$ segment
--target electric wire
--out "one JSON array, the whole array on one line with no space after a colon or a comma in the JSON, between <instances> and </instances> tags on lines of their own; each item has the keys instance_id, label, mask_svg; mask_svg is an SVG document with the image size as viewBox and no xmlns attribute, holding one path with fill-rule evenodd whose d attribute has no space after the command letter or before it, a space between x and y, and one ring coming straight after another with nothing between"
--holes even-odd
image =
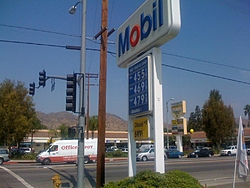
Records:
<instances>
[{"instance_id":1,"label":"electric wire","mask_svg":"<svg viewBox=\"0 0 250 188\"><path fill-rule=\"evenodd\" d=\"M183 68L170 65L162 64L163 66L167 67L181 70L194 73L207 76L221 79L229 81L237 82L238 83L250 85L250 82L247 82L234 79L224 77L211 74L197 71L192 70Z\"/></svg>"},{"instance_id":2,"label":"electric wire","mask_svg":"<svg viewBox=\"0 0 250 188\"><path fill-rule=\"evenodd\" d=\"M215 0L217 2L221 4L231 8L237 10L241 13L244 13L250 15L250 11L246 9L239 6L233 5L231 2L231 4L227 2L223 1ZM242 2L244 3L243 0Z\"/></svg>"},{"instance_id":3,"label":"electric wire","mask_svg":"<svg viewBox=\"0 0 250 188\"><path fill-rule=\"evenodd\" d=\"M209 61L203 60L198 59L184 56L175 54L168 53L162 52L163 54L179 58L186 59L194 61L203 62L201 63L211 64L224 67L229 68L235 69L238 70L246 71L250 71L250 69L247 69L233 66L222 64Z\"/></svg>"},{"instance_id":4,"label":"electric wire","mask_svg":"<svg viewBox=\"0 0 250 188\"><path fill-rule=\"evenodd\" d=\"M250 83L234 79L224 77L211 74L197 71L192 70L178 67L164 64L162 64L163 66L172 68L177 69L194 73L208 76L216 78L218 78L226 80L240 83L250 85ZM60 45L49 44L45 44L29 42L14 41L6 40L1 40L0 38L0 42L14 43L19 44L33 45L42 46L53 47L62 48L66 48L66 46ZM198 61L200 61L204 62L209 63L208 61L200 60L194 58L190 58L186 57L186 59ZM86 50L91 51L100 51L100 49L90 48L86 48ZM115 52L107 51L108 53L114 57L115 57L116 53ZM171 55L173 54L170 54L163 52L163 54ZM179 55L172 55L178 57L179 57ZM182 58L184 58L184 56L180 56ZM241 69L239 70L243 70L245 69ZM222 67L222 64L218 64L221 65ZM228 67L232 68L231 66Z\"/></svg>"},{"instance_id":5,"label":"electric wire","mask_svg":"<svg viewBox=\"0 0 250 188\"><path fill-rule=\"evenodd\" d=\"M16 26L4 24L0 24L0 26L12 28L19 29L28 30L33 31L46 33L59 35L73 37L81 38L81 36L77 35L67 34L59 32L45 30L30 28L26 27Z\"/></svg>"},{"instance_id":6,"label":"electric wire","mask_svg":"<svg viewBox=\"0 0 250 188\"><path fill-rule=\"evenodd\" d=\"M21 29L33 31L38 32L47 33L52 34L65 36L72 37L81 38L81 36L79 35L68 34L59 32L51 31L46 30L36 29L25 27L16 26L4 24L0 24L0 26L12 28L17 29ZM93 43L100 44L100 41L98 40L93 39L93 37L86 37L86 40L91 41ZM108 41L109 44L114 44L116 43L112 41Z\"/></svg>"},{"instance_id":7,"label":"electric wire","mask_svg":"<svg viewBox=\"0 0 250 188\"><path fill-rule=\"evenodd\" d=\"M66 46L62 45L46 44L42 43L26 42L18 41L4 40L0 39L0 42L11 43L17 44L32 45L40 46L53 47L62 48L66 49ZM90 48L86 48L86 50L91 51L100 51L100 49ZM110 55L115 56L116 53L115 52L107 51Z\"/></svg>"}]
</instances>

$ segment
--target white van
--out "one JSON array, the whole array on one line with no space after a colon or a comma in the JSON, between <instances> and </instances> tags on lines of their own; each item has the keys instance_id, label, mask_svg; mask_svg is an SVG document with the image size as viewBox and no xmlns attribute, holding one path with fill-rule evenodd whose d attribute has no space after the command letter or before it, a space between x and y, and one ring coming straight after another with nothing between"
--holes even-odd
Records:
<instances>
[{"instance_id":1,"label":"white van","mask_svg":"<svg viewBox=\"0 0 250 188\"><path fill-rule=\"evenodd\" d=\"M139 149L141 152L145 150L145 149L149 149L154 148L154 145L152 144L145 144L141 145Z\"/></svg>"},{"instance_id":2,"label":"white van","mask_svg":"<svg viewBox=\"0 0 250 188\"><path fill-rule=\"evenodd\" d=\"M51 144L49 148L37 155L36 162L38 162L44 165L45 164L56 163L60 162L75 163L77 160L78 144L78 140L58 140ZM85 139L84 144L85 149L84 150L84 163L93 162L95 162L97 158L97 139Z\"/></svg>"}]
</instances>

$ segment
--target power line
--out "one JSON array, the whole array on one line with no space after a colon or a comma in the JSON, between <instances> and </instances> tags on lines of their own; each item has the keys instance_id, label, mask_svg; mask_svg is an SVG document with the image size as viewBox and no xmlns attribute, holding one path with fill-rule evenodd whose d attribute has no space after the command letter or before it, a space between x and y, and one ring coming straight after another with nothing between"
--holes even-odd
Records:
<instances>
[{"instance_id":1,"label":"power line","mask_svg":"<svg viewBox=\"0 0 250 188\"><path fill-rule=\"evenodd\" d=\"M227 2L223 1L215 0L216 1L219 3L220 3L233 9L240 11L242 13L244 13L250 15L250 11L246 9L239 6L233 5L231 2L231 4ZM244 3L247 3L245 2L241 1ZM237 2L236 4L238 5Z\"/></svg>"},{"instance_id":2,"label":"power line","mask_svg":"<svg viewBox=\"0 0 250 188\"><path fill-rule=\"evenodd\" d=\"M224 77L211 74L201 72L188 69L178 67L164 64L162 64L163 66L172 68L181 70L194 73L203 75L207 76L221 79L235 82L239 83L244 84L250 85L250 83L248 82L246 82L234 79Z\"/></svg>"},{"instance_id":3,"label":"power line","mask_svg":"<svg viewBox=\"0 0 250 188\"><path fill-rule=\"evenodd\" d=\"M11 43L19 44L30 45L42 46L51 47L63 48L66 49L66 46L62 45L46 44L42 43L26 42L19 41L5 40L0 39L0 42ZM90 48L86 48L86 50L91 51L100 51L100 49ZM108 51L109 54L113 56L115 56L116 53L114 52Z\"/></svg>"},{"instance_id":4,"label":"power line","mask_svg":"<svg viewBox=\"0 0 250 188\"><path fill-rule=\"evenodd\" d=\"M175 54L173 54L162 52L163 54L176 57L190 60L194 61L203 62L201 63L211 64L224 67L235 69L240 70L246 71L250 71L250 69L245 69L238 67L227 65L222 64L218 63L215 63L210 61L202 60L194 58L183 56Z\"/></svg>"},{"instance_id":5,"label":"power line","mask_svg":"<svg viewBox=\"0 0 250 188\"><path fill-rule=\"evenodd\" d=\"M66 36L81 38L81 36L69 34L67 34L59 32L50 31L46 30L36 29L26 27L16 26L8 25L4 24L0 24L0 26L8 27L10 28L21 29L28 30L32 31L41 32L52 34L54 34Z\"/></svg>"},{"instance_id":6,"label":"power line","mask_svg":"<svg viewBox=\"0 0 250 188\"><path fill-rule=\"evenodd\" d=\"M16 26L4 24L0 24L0 26L12 28L19 29L29 30L31 31L40 32L59 35L65 36L72 37L82 38L80 37L82 36L69 34L58 32L45 30L37 29L30 28L26 27ZM97 44L100 44L100 41L93 39L93 37L86 37L86 40L90 41ZM108 41L108 44L115 44L115 42L113 41Z\"/></svg>"},{"instance_id":7,"label":"power line","mask_svg":"<svg viewBox=\"0 0 250 188\"><path fill-rule=\"evenodd\" d=\"M40 43L28 42L16 41L8 40L4 40L0 39L0 42L10 43L21 44L31 45L42 46L53 47L64 48L66 47L61 45L47 44Z\"/></svg>"},{"instance_id":8,"label":"power line","mask_svg":"<svg viewBox=\"0 0 250 188\"><path fill-rule=\"evenodd\" d=\"M192 70L169 65L163 64L161 65L172 68L190 72L199 74L212 77L230 81L236 82L244 84L250 85L250 83L233 79L215 75L210 74ZM217 63L209 62L211 61L200 60L195 58L185 57L180 55L165 53L164 51L163 54L172 56L186 59L211 64L222 66L229 68L237 69L239 70L250 71L250 70L240 68L232 66L225 65ZM5 40L0 39L0 42L12 43L19 44L31 45L44 46L51 47L64 48L65 50L66 46L61 45L47 44L38 43L28 42L17 41ZM86 50L91 51L100 51L100 49L90 48L86 48ZM116 54L115 52L107 51L108 53L114 57L116 56Z\"/></svg>"}]
</instances>

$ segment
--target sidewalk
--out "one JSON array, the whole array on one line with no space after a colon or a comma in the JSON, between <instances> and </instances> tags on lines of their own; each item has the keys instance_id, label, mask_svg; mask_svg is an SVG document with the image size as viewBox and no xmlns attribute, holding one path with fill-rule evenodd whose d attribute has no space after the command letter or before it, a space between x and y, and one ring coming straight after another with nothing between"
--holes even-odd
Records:
<instances>
[{"instance_id":1,"label":"sidewalk","mask_svg":"<svg viewBox=\"0 0 250 188\"><path fill-rule=\"evenodd\" d=\"M11 164L26 163L36 163L36 160L11 160L7 162L4 162L4 164ZM105 162L120 161L126 161L129 159L125 157L126 158L105 158Z\"/></svg>"}]
</instances>

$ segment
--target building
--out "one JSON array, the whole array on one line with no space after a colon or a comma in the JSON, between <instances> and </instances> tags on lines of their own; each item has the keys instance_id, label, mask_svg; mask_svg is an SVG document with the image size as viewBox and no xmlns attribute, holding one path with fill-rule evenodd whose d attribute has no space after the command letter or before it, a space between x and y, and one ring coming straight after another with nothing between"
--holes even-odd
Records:
<instances>
[{"instance_id":1,"label":"building","mask_svg":"<svg viewBox=\"0 0 250 188\"><path fill-rule=\"evenodd\" d=\"M36 153L37 152L38 152L47 148L48 148L51 143L61 138L59 137L54 136L55 134L48 130L38 130L31 135L27 135L29 136L24 140L24 143L33 147ZM106 147L116 146L119 147L127 147L128 143L128 133L125 131L106 131L105 134L105 143ZM191 138L190 140L192 145L192 147L203 146L211 146L209 141L206 137L206 136L205 132L195 132L192 134L190 134ZM246 144L250 149L250 128L244 128L245 138ZM141 145L145 143L153 143L151 142L153 141L150 140L146 141L141 141L137 142L137 146L139 147ZM93 132L95 133L90 132L89 135L89 139L93 138L91 137L97 138L97 131ZM238 132L236 129L236 137L232 139L232 144L236 144L236 141ZM85 134L85 139L86 137L86 132ZM166 132L165 135L167 134Z\"/></svg>"}]
</instances>

